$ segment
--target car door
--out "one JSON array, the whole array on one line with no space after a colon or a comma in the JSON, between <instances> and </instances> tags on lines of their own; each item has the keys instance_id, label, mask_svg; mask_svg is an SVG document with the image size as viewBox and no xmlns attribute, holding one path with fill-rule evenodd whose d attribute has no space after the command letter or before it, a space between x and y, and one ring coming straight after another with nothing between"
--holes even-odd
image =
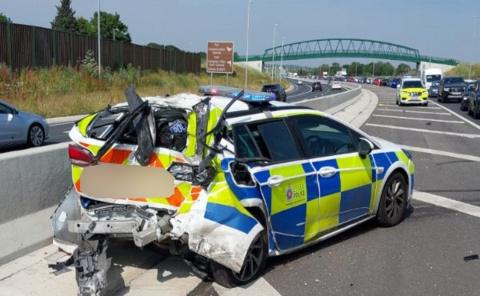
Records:
<instances>
[{"instance_id":1,"label":"car door","mask_svg":"<svg viewBox=\"0 0 480 296\"><path fill-rule=\"evenodd\" d=\"M375 193L375 187L376 171L370 157L361 157L358 152L358 146L361 135L340 123L324 116L316 115L303 115L291 118L304 148L306 154L310 159L316 173L319 186L318 210L320 214L316 231L320 233L325 232L340 225L354 221L369 214L371 206L371 200Z\"/></svg>"},{"instance_id":2,"label":"car door","mask_svg":"<svg viewBox=\"0 0 480 296\"><path fill-rule=\"evenodd\" d=\"M303 154L286 121L282 119L276 119L246 125L234 128L236 152L237 159L263 158L267 161L260 165L253 166L251 170L254 178L260 189L270 221L271 237L279 250L286 250L303 244L308 238L308 220L314 221L318 219L315 205L308 204L318 196L318 185L316 179L316 172L308 159L304 159Z\"/></svg>"}]
</instances>

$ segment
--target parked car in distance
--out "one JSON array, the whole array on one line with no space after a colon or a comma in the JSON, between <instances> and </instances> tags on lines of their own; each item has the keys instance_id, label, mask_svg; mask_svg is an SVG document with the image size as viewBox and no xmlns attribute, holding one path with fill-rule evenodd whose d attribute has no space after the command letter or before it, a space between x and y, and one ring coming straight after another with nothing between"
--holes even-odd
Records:
<instances>
[{"instance_id":1,"label":"parked car in distance","mask_svg":"<svg viewBox=\"0 0 480 296\"><path fill-rule=\"evenodd\" d=\"M341 90L342 88L341 84L340 83L335 81L335 83L334 81L331 85L331 89L334 90Z\"/></svg>"},{"instance_id":2,"label":"parked car in distance","mask_svg":"<svg viewBox=\"0 0 480 296\"><path fill-rule=\"evenodd\" d=\"M477 119L480 118L480 80L478 80L472 90L469 92L468 97L468 107L467 105L468 114L472 116Z\"/></svg>"},{"instance_id":3,"label":"parked car in distance","mask_svg":"<svg viewBox=\"0 0 480 296\"><path fill-rule=\"evenodd\" d=\"M400 84L401 80L398 78L394 78L390 80L389 81L389 87L394 88L398 88L396 87Z\"/></svg>"},{"instance_id":4,"label":"parked car in distance","mask_svg":"<svg viewBox=\"0 0 480 296\"><path fill-rule=\"evenodd\" d=\"M48 136L49 126L45 119L39 115L19 110L10 104L3 100L0 100L0 147L14 146L27 144L34 147L43 145Z\"/></svg>"},{"instance_id":5,"label":"parked car in distance","mask_svg":"<svg viewBox=\"0 0 480 296\"><path fill-rule=\"evenodd\" d=\"M432 81L430 88L428 90L429 97L434 97L434 98L438 97L439 91L439 83L438 81L434 81L433 83Z\"/></svg>"},{"instance_id":6,"label":"parked car in distance","mask_svg":"<svg viewBox=\"0 0 480 296\"><path fill-rule=\"evenodd\" d=\"M287 95L284 88L279 84L267 84L263 86L261 91L264 92L274 93L276 97L276 100L279 101L286 102L287 98Z\"/></svg>"},{"instance_id":7,"label":"parked car in distance","mask_svg":"<svg viewBox=\"0 0 480 296\"><path fill-rule=\"evenodd\" d=\"M377 78L375 79L374 79L372 84L377 86L381 86L382 80L383 79Z\"/></svg>"},{"instance_id":8,"label":"parked car in distance","mask_svg":"<svg viewBox=\"0 0 480 296\"><path fill-rule=\"evenodd\" d=\"M318 82L313 82L312 85L312 92L318 91L322 91L323 89L321 83L317 81Z\"/></svg>"},{"instance_id":9,"label":"parked car in distance","mask_svg":"<svg viewBox=\"0 0 480 296\"><path fill-rule=\"evenodd\" d=\"M466 86L463 77L455 76L457 77L445 77L440 81L438 102L447 102L451 99L454 99L457 103L462 101Z\"/></svg>"},{"instance_id":10,"label":"parked car in distance","mask_svg":"<svg viewBox=\"0 0 480 296\"><path fill-rule=\"evenodd\" d=\"M354 83L356 83L357 82L355 78L350 76L348 77L347 78L347 82Z\"/></svg>"},{"instance_id":11,"label":"parked car in distance","mask_svg":"<svg viewBox=\"0 0 480 296\"><path fill-rule=\"evenodd\" d=\"M476 83L475 81L469 81L467 82L466 83L466 89L464 93L463 100L462 98L460 109L463 111L467 111L468 109L468 101L470 92L474 91Z\"/></svg>"},{"instance_id":12,"label":"parked car in distance","mask_svg":"<svg viewBox=\"0 0 480 296\"><path fill-rule=\"evenodd\" d=\"M302 85L303 83L303 81L301 80L297 80L297 85Z\"/></svg>"}]
</instances>

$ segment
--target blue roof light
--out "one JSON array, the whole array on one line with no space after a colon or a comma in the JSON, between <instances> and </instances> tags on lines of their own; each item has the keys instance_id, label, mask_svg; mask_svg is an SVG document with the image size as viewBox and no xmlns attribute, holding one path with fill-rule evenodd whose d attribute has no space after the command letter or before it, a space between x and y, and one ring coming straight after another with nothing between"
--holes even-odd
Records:
<instances>
[{"instance_id":1,"label":"blue roof light","mask_svg":"<svg viewBox=\"0 0 480 296\"><path fill-rule=\"evenodd\" d=\"M247 89L241 99L241 100L249 102L266 102L271 101L276 99L276 98L275 94L271 93L261 92L248 91ZM233 97L232 98L237 96L239 92L238 91L230 94L229 97Z\"/></svg>"},{"instance_id":2,"label":"blue roof light","mask_svg":"<svg viewBox=\"0 0 480 296\"><path fill-rule=\"evenodd\" d=\"M206 95L215 96L222 96L227 97L234 98L240 93L241 89L231 87L221 86L201 86L199 90L202 94ZM244 95L239 99L246 102L266 102L276 100L276 95L273 93L256 91L252 90L245 90Z\"/></svg>"}]
</instances>

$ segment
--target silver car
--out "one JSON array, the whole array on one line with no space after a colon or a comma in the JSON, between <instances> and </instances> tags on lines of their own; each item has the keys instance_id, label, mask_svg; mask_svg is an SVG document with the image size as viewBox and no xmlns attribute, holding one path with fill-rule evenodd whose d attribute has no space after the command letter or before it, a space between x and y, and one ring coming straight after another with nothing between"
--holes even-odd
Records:
<instances>
[{"instance_id":1,"label":"silver car","mask_svg":"<svg viewBox=\"0 0 480 296\"><path fill-rule=\"evenodd\" d=\"M38 115L32 113L20 111L13 106L2 100L0 100L0 147L12 146L17 145L27 144L34 147L40 146L44 143L48 136L49 127L48 124L44 118Z\"/></svg>"}]
</instances>

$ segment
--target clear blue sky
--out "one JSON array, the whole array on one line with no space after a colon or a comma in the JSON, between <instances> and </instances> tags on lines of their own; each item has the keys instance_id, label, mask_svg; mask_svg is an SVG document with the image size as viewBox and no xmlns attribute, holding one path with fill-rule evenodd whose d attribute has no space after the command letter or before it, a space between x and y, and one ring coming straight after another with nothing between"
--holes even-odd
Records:
<instances>
[{"instance_id":1,"label":"clear blue sky","mask_svg":"<svg viewBox=\"0 0 480 296\"><path fill-rule=\"evenodd\" d=\"M388 41L417 48L424 54L480 62L480 0L404 0L398 1L378 0L253 0L251 15L250 53L263 53L264 49L272 46L273 24L278 23L277 39L279 44L282 37L288 42L331 37L354 37ZM236 51L243 55L245 51L245 41L247 0L102 0L102 10L119 13L122 19L128 26L134 43L145 44L151 41L163 44L172 44L188 50L205 51L207 40L230 40L235 42ZM59 0L0 0L0 11L10 17L14 22L45 27L50 27L50 21L54 18ZM72 4L77 16L91 17L97 6L97 0L72 0Z\"/></svg>"}]
</instances>

